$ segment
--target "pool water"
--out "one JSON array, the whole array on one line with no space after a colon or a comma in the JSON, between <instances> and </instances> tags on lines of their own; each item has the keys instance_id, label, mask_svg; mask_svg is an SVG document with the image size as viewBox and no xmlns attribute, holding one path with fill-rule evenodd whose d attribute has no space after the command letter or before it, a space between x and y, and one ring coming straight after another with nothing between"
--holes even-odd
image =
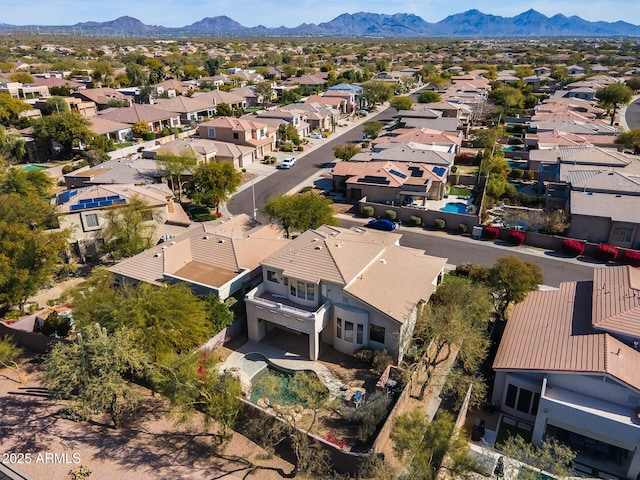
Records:
<instances>
[{"instance_id":1,"label":"pool water","mask_svg":"<svg viewBox=\"0 0 640 480\"><path fill-rule=\"evenodd\" d=\"M46 170L50 168L46 166L29 164L29 165L22 166L25 171L38 170Z\"/></svg>"},{"instance_id":2,"label":"pool water","mask_svg":"<svg viewBox=\"0 0 640 480\"><path fill-rule=\"evenodd\" d=\"M250 401L257 404L259 398L268 398L270 404L293 405L300 404L307 407L307 402L304 398L304 395L299 396L297 392L304 392L305 381L321 382L314 371L300 371L292 372L284 371L269 365L254 376L251 380L252 388L251 387ZM303 378L305 376L310 376L314 378ZM328 390L325 386L326 393L328 396Z\"/></svg>"},{"instance_id":3,"label":"pool water","mask_svg":"<svg viewBox=\"0 0 640 480\"><path fill-rule=\"evenodd\" d=\"M467 210L467 205L463 203L455 202L451 202L446 204L443 208L440 208L440 211L453 213L466 214Z\"/></svg>"},{"instance_id":4,"label":"pool water","mask_svg":"<svg viewBox=\"0 0 640 480\"><path fill-rule=\"evenodd\" d=\"M323 393L328 395L329 391L314 371L292 371L278 368L271 364L261 353L249 353L239 360L238 366L251 380L251 391L249 400L256 405L260 398L269 398L269 404L294 405L301 404L306 407L307 402L296 393L312 390L318 392L321 397Z\"/></svg>"}]
</instances>

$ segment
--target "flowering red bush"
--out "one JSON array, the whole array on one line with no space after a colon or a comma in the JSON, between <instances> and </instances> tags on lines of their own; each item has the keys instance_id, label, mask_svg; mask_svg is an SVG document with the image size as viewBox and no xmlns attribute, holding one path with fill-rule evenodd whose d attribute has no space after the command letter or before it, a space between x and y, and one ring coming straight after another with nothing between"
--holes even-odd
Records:
<instances>
[{"instance_id":1,"label":"flowering red bush","mask_svg":"<svg viewBox=\"0 0 640 480\"><path fill-rule=\"evenodd\" d=\"M497 238L500 230L499 227L491 226L485 226L483 230L483 237L490 240L493 240Z\"/></svg>"},{"instance_id":2,"label":"flowering red bush","mask_svg":"<svg viewBox=\"0 0 640 480\"><path fill-rule=\"evenodd\" d=\"M639 267L640 265L640 251L630 250L625 250L624 253L624 262L635 267Z\"/></svg>"},{"instance_id":3,"label":"flowering red bush","mask_svg":"<svg viewBox=\"0 0 640 480\"><path fill-rule=\"evenodd\" d=\"M601 260L606 261L614 261L618 255L618 251L617 247L611 245L605 244L598 244L596 251L596 257Z\"/></svg>"},{"instance_id":4,"label":"flowering red bush","mask_svg":"<svg viewBox=\"0 0 640 480\"><path fill-rule=\"evenodd\" d=\"M578 240L568 239L564 239L562 247L563 251L567 254L575 257L579 256L583 254L585 249L585 244Z\"/></svg>"},{"instance_id":5,"label":"flowering red bush","mask_svg":"<svg viewBox=\"0 0 640 480\"><path fill-rule=\"evenodd\" d=\"M521 245L524 243L525 237L525 233L520 231L514 230L512 230L508 232L508 238L510 242L516 245Z\"/></svg>"}]
</instances>

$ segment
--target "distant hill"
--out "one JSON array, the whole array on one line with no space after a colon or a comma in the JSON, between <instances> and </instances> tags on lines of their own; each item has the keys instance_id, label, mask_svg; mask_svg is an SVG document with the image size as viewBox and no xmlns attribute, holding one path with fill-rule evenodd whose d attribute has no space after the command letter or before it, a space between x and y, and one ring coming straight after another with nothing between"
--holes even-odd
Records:
<instances>
[{"instance_id":1,"label":"distant hill","mask_svg":"<svg viewBox=\"0 0 640 480\"><path fill-rule=\"evenodd\" d=\"M318 24L305 23L293 28L282 27L270 28L262 26L247 27L226 16L207 17L190 25L174 28L146 25L137 19L126 16L107 22L86 22L68 26L47 26L29 25L23 26L0 24L0 32L46 32L115 36L157 36L166 37L195 36L297 36L390 37L471 36L475 37L518 36L536 37L547 36L640 36L640 26L621 21L615 22L590 22L576 16L567 17L560 14L548 17L532 9L513 17L505 17L486 14L475 9L449 16L438 22L432 24L413 14L401 13L392 15L362 12L351 14L345 13L328 22Z\"/></svg>"}]
</instances>

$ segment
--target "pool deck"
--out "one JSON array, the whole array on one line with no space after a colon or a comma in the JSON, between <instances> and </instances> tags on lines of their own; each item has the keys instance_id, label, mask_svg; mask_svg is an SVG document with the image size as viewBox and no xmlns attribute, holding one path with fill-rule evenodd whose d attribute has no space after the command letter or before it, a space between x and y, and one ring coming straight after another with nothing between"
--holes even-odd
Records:
<instances>
[{"instance_id":1,"label":"pool deck","mask_svg":"<svg viewBox=\"0 0 640 480\"><path fill-rule=\"evenodd\" d=\"M256 374L259 370L253 369L249 372L242 368L242 360L247 354L256 353L263 355L269 362L277 367L288 370L295 371L305 370L315 372L321 380L327 387L332 396L341 396L348 387L346 386L335 377L331 373L325 366L318 362L314 362L295 353L279 350L264 344L251 341L248 341L229 355L227 359L219 367L221 370L230 371L238 375L244 388L250 387L251 377Z\"/></svg>"}]
</instances>

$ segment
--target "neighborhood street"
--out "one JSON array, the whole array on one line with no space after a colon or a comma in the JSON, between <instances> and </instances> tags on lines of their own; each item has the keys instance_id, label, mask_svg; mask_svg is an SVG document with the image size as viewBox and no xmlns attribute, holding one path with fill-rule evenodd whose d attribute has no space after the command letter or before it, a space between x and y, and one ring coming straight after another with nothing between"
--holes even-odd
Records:
<instances>
[{"instance_id":1,"label":"neighborhood street","mask_svg":"<svg viewBox=\"0 0 640 480\"><path fill-rule=\"evenodd\" d=\"M263 214L259 211L261 207L270 197L281 193L285 193L317 173L322 164L334 161L333 150L334 146L345 144L352 142L362 141L363 130L362 126L365 122L378 121L385 123L391 122L396 111L390 107L377 114L367 117L365 121L337 137L330 136L324 144L317 146L307 153L299 157L294 168L283 170L277 170L272 174L255 183L253 189L255 193L255 204L258 209L257 220L263 223L267 221ZM253 196L251 188L246 188L235 195L226 206L231 214L245 213L251 216L253 208Z\"/></svg>"},{"instance_id":2,"label":"neighborhood street","mask_svg":"<svg viewBox=\"0 0 640 480\"><path fill-rule=\"evenodd\" d=\"M541 269L544 275L544 284L557 288L562 281L593 280L593 268L602 265L597 263L590 263L586 260L568 259L562 256L555 257L553 252L549 252L524 246L517 247L505 243L473 239L455 234L438 231L428 231L420 228L402 227L398 232L402 234L401 245L424 250L429 255L448 258L448 264L456 265L470 262L488 266L493 265L498 258L507 255L513 255L525 260L535 262ZM362 219L349 219L341 215L339 221L340 226L347 227L362 225L366 220Z\"/></svg>"}]
</instances>

